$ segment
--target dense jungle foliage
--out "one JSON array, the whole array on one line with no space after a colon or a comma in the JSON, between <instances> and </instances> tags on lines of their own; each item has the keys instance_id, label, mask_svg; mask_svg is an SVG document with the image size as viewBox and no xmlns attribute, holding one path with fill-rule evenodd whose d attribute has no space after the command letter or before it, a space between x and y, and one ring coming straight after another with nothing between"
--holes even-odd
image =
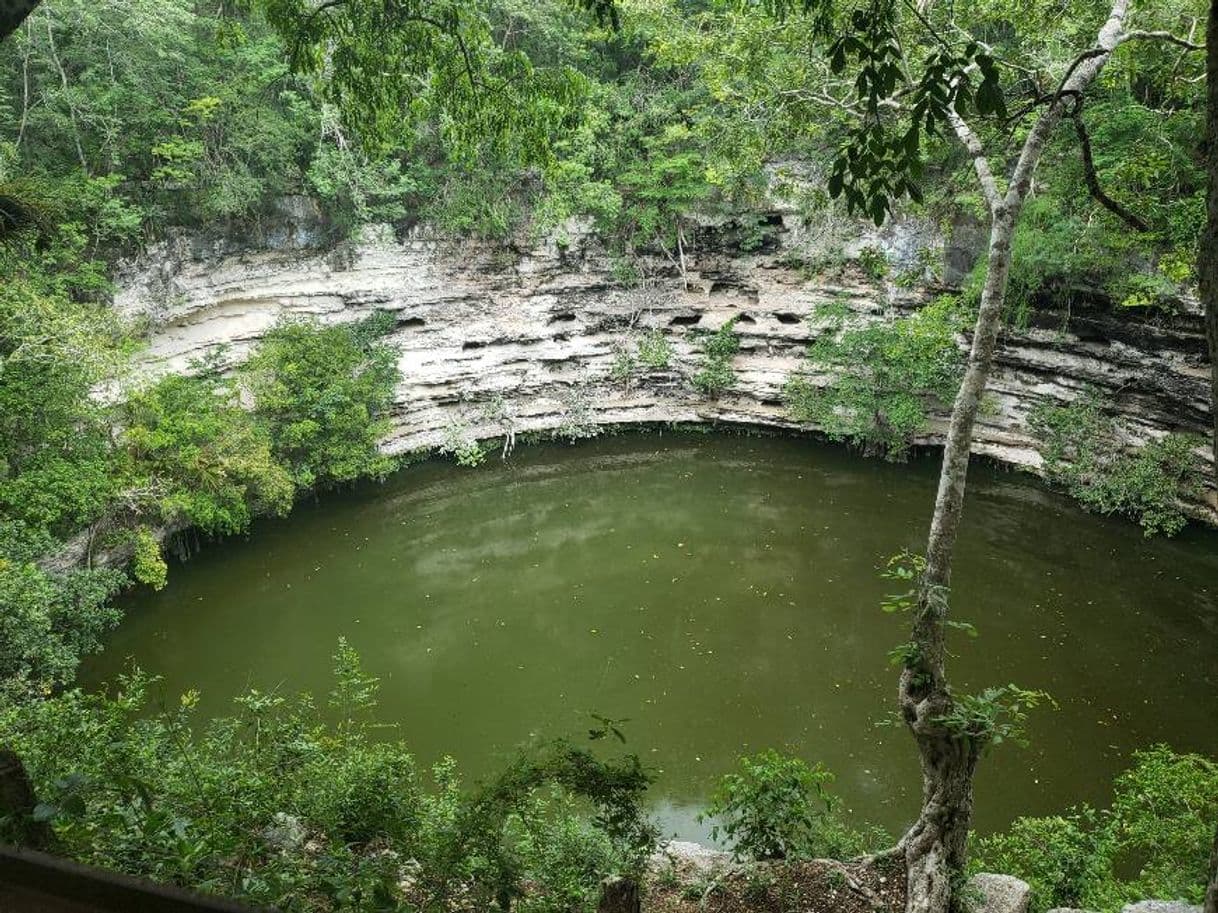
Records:
<instances>
[{"instance_id":1,"label":"dense jungle foliage","mask_svg":"<svg viewBox=\"0 0 1218 913\"><path fill-rule=\"evenodd\" d=\"M295 195L319 201L333 243L375 222L513 242L566 233L574 216L591 221L617 262L623 284L639 283L642 250L680 271L702 225L733 222L743 251L761 244L758 213L778 205L798 217L806 241L797 265L808 277L854 275L904 288L941 284L933 250L899 274L875 249L847 255L858 224L828 192L828 161L850 134L851 117L825 88L850 81L825 53L811 12L705 0L437 3L434 21L403 34L380 31L360 3L334 21L293 0L205 4L187 0L46 0L0 48L0 736L27 760L56 849L81 860L289 909L589 909L605 874L639 872L656 838L641 809L648 776L634 758L612 759L567 745L542 746L478 789L463 786L451 763L422 774L401 742L371 736L376 685L341 644L330 703L251 692L228 719L194 720L192 694L158 706L154 683L136 671L109 696L73 690L76 666L120 619L111 598L130 582L166 586L165 544L187 549L192 537L243 533L256 516L286 513L300 493L386 475L395 463L377 450L399 373L384 314L352 326L282 321L243 365L217 359L181 376L148 377L134 366L148 327L109 306L116 260L176 231L259 237ZM1055 133L1014 239L1008 322L1025 326L1038 311L1095 308L1167 320L1189 295L1204 215L1201 60L1167 41L1122 48L1067 129ZM1218 812L1218 778L1210 761L1151 748L1117 782L1111 807L1027 820L979 845L979 862L1029 879L1040 908L1077 903L1107 910L1151 891L1200 899L1206 850ZM831 306L814 316L824 333L786 389L791 416L869 451L901 459L960 384L960 341L981 296L982 267L929 307L859 328ZM1178 501L1199 483L1191 439L1177 435L1135 447L1094 399L1036 414L1049 476L1094 510L1131 516L1149 532L1176 532L1185 522ZM839 820L824 769L765 753L723 782L711 810L744 858L860 853L880 843ZM1104 6L987 0L959 10L969 33L1001 57L1008 81L1032 86L1090 44ZM927 135L924 179L896 215L926 219L946 232L985 220L966 155ZM701 338L702 360L689 385L710 399L730 391L738 339L732 323ZM1173 0L1147 5L1141 26L1199 38L1201 3ZM620 379L669 365L668 341L650 334L621 354ZM1136 228L1090 193L1080 150L1085 138L1099 184L1142 224ZM55 558L70 550L130 556L123 571ZM1017 141L1023 128L992 120L980 128L999 147ZM473 466L485 452L455 428L450 453ZM571 403L568 438L586 435L580 402ZM28 822L4 820L4 835L19 840ZM351 28L359 41L338 44L329 28Z\"/></svg>"},{"instance_id":2,"label":"dense jungle foliage","mask_svg":"<svg viewBox=\"0 0 1218 913\"><path fill-rule=\"evenodd\" d=\"M353 650L341 641L334 658L335 687L321 707L308 694L291 697L254 691L237 700L233 717L199 721L194 709L198 694L188 693L166 704L155 682L137 671L120 682L110 696L69 691L52 699L0 708L0 732L25 757L42 799L33 819L54 824L53 849L82 861L288 910L489 909L553 910L585 908L595 901L603 873L638 873L656 838L641 804L649 779L635 757L606 758L567 743L542 744L522 753L496 779L477 785L464 784L451 759L421 772L402 741L387 739L375 719L378 682L363 671ZM22 822L0 819L0 839L23 841Z\"/></svg>"}]
</instances>

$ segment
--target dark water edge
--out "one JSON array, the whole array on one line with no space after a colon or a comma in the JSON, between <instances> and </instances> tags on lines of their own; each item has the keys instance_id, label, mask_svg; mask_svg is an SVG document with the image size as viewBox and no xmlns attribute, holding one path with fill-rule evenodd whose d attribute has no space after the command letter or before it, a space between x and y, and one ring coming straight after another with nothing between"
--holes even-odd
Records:
<instances>
[{"instance_id":1,"label":"dark water edge","mask_svg":"<svg viewBox=\"0 0 1218 913\"><path fill-rule=\"evenodd\" d=\"M163 678L166 697L199 687L203 713L222 714L245 688L330 691L330 657L340 634L348 638L383 685L379 712L425 764L451 753L471 778L491 773L523 742L542 737L584 737L591 711L625 719L629 746L657 771L655 806L667 830L693 840L707 836L694 817L716 780L740 754L774 746L829 765L852 817L898 829L916 810L919 784L913 744L903 729L882 725L894 706L896 679L885 653L906 637L903 622L881 613L878 602L892 587L876 573L890 554L923 546L940 460L931 452L894 466L808 439L705 435L629 435L530 448L472 470L429 460L387 480L305 502L288 519L260 521L249 536L209 545L188 563L173 567L167 590L128 594L125 622L81 676L87 686L111 679L131 660ZM973 467L952 592L954 614L979 626L980 638L958 637L950 672L961 691L1010 682L1051 692L1060 707L1035 714L1029 749L1005 745L983 760L977 788L977 825L982 832L1002 827L1017 815L1055 812L1077 802L1105 803L1110 781L1135 749L1162 740L1179 750L1218 751L1218 532L1191 528L1173 540L1146 540L1134 523L1090 515L1030 478L978 462Z\"/></svg>"}]
</instances>

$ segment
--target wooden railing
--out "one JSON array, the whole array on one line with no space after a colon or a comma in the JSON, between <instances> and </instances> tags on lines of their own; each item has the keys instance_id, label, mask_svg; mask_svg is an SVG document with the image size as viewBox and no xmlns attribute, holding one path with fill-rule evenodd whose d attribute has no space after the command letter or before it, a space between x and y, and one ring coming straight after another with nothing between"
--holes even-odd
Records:
<instances>
[{"instance_id":1,"label":"wooden railing","mask_svg":"<svg viewBox=\"0 0 1218 913\"><path fill-rule=\"evenodd\" d=\"M233 901L196 894L179 889L84 865L39 851L0 845L0 910L4 913L254 913L256 909Z\"/></svg>"}]
</instances>

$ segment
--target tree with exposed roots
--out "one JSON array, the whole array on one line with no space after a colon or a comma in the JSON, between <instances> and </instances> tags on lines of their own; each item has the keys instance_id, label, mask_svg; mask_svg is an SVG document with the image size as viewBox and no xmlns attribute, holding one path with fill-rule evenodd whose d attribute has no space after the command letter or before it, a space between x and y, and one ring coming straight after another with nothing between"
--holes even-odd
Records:
<instances>
[{"instance_id":1,"label":"tree with exposed roots","mask_svg":"<svg viewBox=\"0 0 1218 913\"><path fill-rule=\"evenodd\" d=\"M919 818L902 840L908 875L908 913L939 913L948 909L953 895L953 876L964 871L973 803L973 779L978 759L989 738L983 724L974 729L955 714L958 707L946 675L946 621L953 551L961 520L974 426L993 363L1011 264L1011 246L1016 225L1031 188L1034 171L1056 126L1082 98L1118 46L1132 36L1126 25L1129 0L1115 0L1093 48L1085 50L1069 65L1056 90L1049 94L1025 139L1008 182L1003 186L980 139L959 111L949 111L950 127L969 152L988 209L991 223L984 284L964 376L952 410L922 576L913 613L912 644L899 680L900 713L918 745L923 777L923 801Z\"/></svg>"}]
</instances>

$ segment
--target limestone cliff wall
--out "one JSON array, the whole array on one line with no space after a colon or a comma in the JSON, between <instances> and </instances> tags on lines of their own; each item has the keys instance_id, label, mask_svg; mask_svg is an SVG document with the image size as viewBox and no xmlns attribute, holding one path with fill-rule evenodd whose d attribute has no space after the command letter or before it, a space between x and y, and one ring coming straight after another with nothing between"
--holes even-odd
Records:
<instances>
[{"instance_id":1,"label":"limestone cliff wall","mask_svg":"<svg viewBox=\"0 0 1218 913\"><path fill-rule=\"evenodd\" d=\"M805 368L804 349L819 330L810 318L819 303L846 301L861 322L916 307L923 299L847 266L836 279L808 278L787 264L809 243L792 216L774 213L744 251L729 228L706 226L692 238L684 281L674 263L658 257L646 265L652 278L642 290L625 288L615 277L614 261L592 235L572 229L561 244L554 239L518 247L446 240L420 232L399 239L386 228L330 249L308 249L292 242L243 244L184 237L157 245L122 270L116 305L149 321L149 340L139 368L150 374L188 370L192 360L220 350L228 362L238 362L282 315L305 315L324 321L349 321L385 309L397 315L391 341L400 351L401 376L386 450L402 452L437 446L455 429L480 438L593 424L682 421L722 421L791 428L782 404L782 387L792 372ZM1204 434L1209 412L1204 335L1199 314L1188 314L1155 324L1098 310L1071 314L1037 314L1028 330L1004 335L991 388L991 408L981 419L974 450L1005 463L1035 470L1040 461L1027 426L1028 413L1038 402L1071 400L1091 385L1108 395L1140 437L1187 429ZM698 367L697 329L714 329L735 316L742 347L734 365L739 379L731 390L713 402L693 392L688 380ZM664 332L673 346L669 369L639 374L625 385L610 378L617 349L651 328ZM919 229L900 225L870 239L897 261L909 258ZM1213 491L1196 513L1215 519ZM944 427L940 415L925 440L934 444Z\"/></svg>"}]
</instances>

